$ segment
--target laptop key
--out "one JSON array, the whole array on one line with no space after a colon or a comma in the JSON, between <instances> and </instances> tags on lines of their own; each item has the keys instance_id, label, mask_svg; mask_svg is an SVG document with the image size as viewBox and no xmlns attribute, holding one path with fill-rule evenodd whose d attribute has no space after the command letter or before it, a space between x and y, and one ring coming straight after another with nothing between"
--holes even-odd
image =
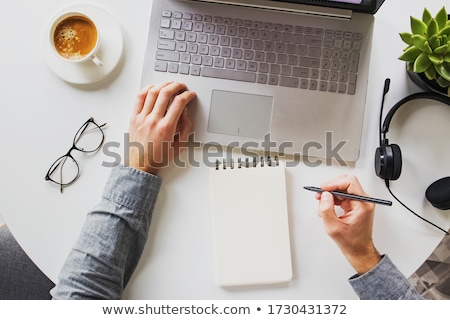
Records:
<instances>
[{"instance_id":1,"label":"laptop key","mask_svg":"<svg viewBox=\"0 0 450 320\"><path fill-rule=\"evenodd\" d=\"M181 30L182 26L182 21L180 20L172 20L171 23L171 28L177 30Z\"/></svg>"},{"instance_id":2,"label":"laptop key","mask_svg":"<svg viewBox=\"0 0 450 320\"><path fill-rule=\"evenodd\" d=\"M280 86L290 87L294 88L298 88L299 84L299 80L298 78L288 77L283 77L283 75L280 79Z\"/></svg>"},{"instance_id":3,"label":"laptop key","mask_svg":"<svg viewBox=\"0 0 450 320\"><path fill-rule=\"evenodd\" d=\"M347 93L350 94L355 94L356 89L357 75L355 74L350 73L348 77L349 82L348 87Z\"/></svg>"},{"instance_id":4,"label":"laptop key","mask_svg":"<svg viewBox=\"0 0 450 320\"><path fill-rule=\"evenodd\" d=\"M190 66L186 64L181 64L179 68L179 73L181 74L188 75L190 70Z\"/></svg>"},{"instance_id":5,"label":"laptop key","mask_svg":"<svg viewBox=\"0 0 450 320\"><path fill-rule=\"evenodd\" d=\"M176 42L175 41L165 40L160 39L158 42L158 46L157 44L158 49L168 50L170 51L174 51L176 46Z\"/></svg>"},{"instance_id":6,"label":"laptop key","mask_svg":"<svg viewBox=\"0 0 450 320\"><path fill-rule=\"evenodd\" d=\"M155 64L154 69L155 71L166 72L168 67L168 63L166 62L160 61L156 61Z\"/></svg>"},{"instance_id":7,"label":"laptop key","mask_svg":"<svg viewBox=\"0 0 450 320\"><path fill-rule=\"evenodd\" d=\"M225 64L225 59L221 57L218 57L214 58L214 67L219 68L223 68Z\"/></svg>"},{"instance_id":8,"label":"laptop key","mask_svg":"<svg viewBox=\"0 0 450 320\"><path fill-rule=\"evenodd\" d=\"M159 33L159 38L164 39L173 40L175 37L175 32L174 30L162 29L161 29Z\"/></svg>"},{"instance_id":9,"label":"laptop key","mask_svg":"<svg viewBox=\"0 0 450 320\"><path fill-rule=\"evenodd\" d=\"M193 27L193 22L188 20L187 21L183 21L182 26L182 30L188 31L192 31Z\"/></svg>"},{"instance_id":10,"label":"laptop key","mask_svg":"<svg viewBox=\"0 0 450 320\"><path fill-rule=\"evenodd\" d=\"M311 80L309 84L309 89L312 90L317 90L318 84L319 83L315 80Z\"/></svg>"},{"instance_id":11,"label":"laptop key","mask_svg":"<svg viewBox=\"0 0 450 320\"><path fill-rule=\"evenodd\" d=\"M168 18L172 17L172 12L167 10L163 10L165 11L162 11L161 16L164 17Z\"/></svg>"},{"instance_id":12,"label":"laptop key","mask_svg":"<svg viewBox=\"0 0 450 320\"><path fill-rule=\"evenodd\" d=\"M328 83L323 81L322 80L319 84L319 91L327 91L328 89Z\"/></svg>"},{"instance_id":13,"label":"laptop key","mask_svg":"<svg viewBox=\"0 0 450 320\"><path fill-rule=\"evenodd\" d=\"M316 58L304 57L300 57L300 59L299 66L303 67L318 68L320 67L320 59Z\"/></svg>"},{"instance_id":14,"label":"laptop key","mask_svg":"<svg viewBox=\"0 0 450 320\"><path fill-rule=\"evenodd\" d=\"M308 68L304 68L294 67L292 71L292 75L296 77L308 78L310 72Z\"/></svg>"},{"instance_id":15,"label":"laptop key","mask_svg":"<svg viewBox=\"0 0 450 320\"><path fill-rule=\"evenodd\" d=\"M191 61L191 55L189 54L183 53L181 56L181 62L187 64L189 64Z\"/></svg>"},{"instance_id":16,"label":"laptop key","mask_svg":"<svg viewBox=\"0 0 450 320\"><path fill-rule=\"evenodd\" d=\"M165 18L161 19L160 23L160 27L165 28L170 28L171 20L169 19L163 19Z\"/></svg>"},{"instance_id":17,"label":"laptop key","mask_svg":"<svg viewBox=\"0 0 450 320\"><path fill-rule=\"evenodd\" d=\"M351 95L355 94L356 89L356 85L354 84L349 84L348 87L347 94L351 94Z\"/></svg>"},{"instance_id":18,"label":"laptop key","mask_svg":"<svg viewBox=\"0 0 450 320\"><path fill-rule=\"evenodd\" d=\"M181 52L186 52L187 50L187 43L183 42L177 42L176 47L176 51Z\"/></svg>"},{"instance_id":19,"label":"laptop key","mask_svg":"<svg viewBox=\"0 0 450 320\"><path fill-rule=\"evenodd\" d=\"M300 88L303 89L307 89L309 84L309 81L306 79L301 79L300 82Z\"/></svg>"},{"instance_id":20,"label":"laptop key","mask_svg":"<svg viewBox=\"0 0 450 320\"><path fill-rule=\"evenodd\" d=\"M248 82L256 82L256 74L248 72L242 71L228 70L222 69L218 69L206 67L201 68L201 75L205 77L224 79L230 80L234 80Z\"/></svg>"},{"instance_id":21,"label":"laptop key","mask_svg":"<svg viewBox=\"0 0 450 320\"><path fill-rule=\"evenodd\" d=\"M190 74L195 76L199 76L201 72L201 67L196 65L195 65L191 67Z\"/></svg>"},{"instance_id":22,"label":"laptop key","mask_svg":"<svg viewBox=\"0 0 450 320\"><path fill-rule=\"evenodd\" d=\"M359 52L352 52L350 60L350 67L349 71L351 72L355 72L356 73L358 69L359 57Z\"/></svg>"},{"instance_id":23,"label":"laptop key","mask_svg":"<svg viewBox=\"0 0 450 320\"><path fill-rule=\"evenodd\" d=\"M337 83L335 82L331 82L329 83L328 92L337 92Z\"/></svg>"},{"instance_id":24,"label":"laptop key","mask_svg":"<svg viewBox=\"0 0 450 320\"><path fill-rule=\"evenodd\" d=\"M180 66L176 63L170 63L168 66L168 72L171 73L178 73L179 67Z\"/></svg>"},{"instance_id":25,"label":"laptop key","mask_svg":"<svg viewBox=\"0 0 450 320\"><path fill-rule=\"evenodd\" d=\"M310 46L322 46L323 42L323 38L321 37L312 36L306 35L304 38L304 44Z\"/></svg>"},{"instance_id":26,"label":"laptop key","mask_svg":"<svg viewBox=\"0 0 450 320\"><path fill-rule=\"evenodd\" d=\"M262 84L267 84L268 78L266 74L258 74L257 81L257 83Z\"/></svg>"},{"instance_id":27,"label":"laptop key","mask_svg":"<svg viewBox=\"0 0 450 320\"><path fill-rule=\"evenodd\" d=\"M279 77L275 75L269 75L268 80L269 78L269 82L267 82L271 85L278 85L279 83Z\"/></svg>"},{"instance_id":28,"label":"laptop key","mask_svg":"<svg viewBox=\"0 0 450 320\"><path fill-rule=\"evenodd\" d=\"M176 52L168 51L157 51L156 56L156 60L159 60L173 62L179 62L180 54Z\"/></svg>"},{"instance_id":29,"label":"laptop key","mask_svg":"<svg viewBox=\"0 0 450 320\"><path fill-rule=\"evenodd\" d=\"M173 12L173 18L177 19L181 19L183 16L184 15L180 12Z\"/></svg>"}]
</instances>

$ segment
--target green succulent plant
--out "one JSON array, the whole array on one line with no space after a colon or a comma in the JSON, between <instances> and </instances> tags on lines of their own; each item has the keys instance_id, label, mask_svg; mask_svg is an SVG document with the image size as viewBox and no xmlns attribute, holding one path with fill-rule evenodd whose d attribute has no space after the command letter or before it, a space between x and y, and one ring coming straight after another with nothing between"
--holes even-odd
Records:
<instances>
[{"instance_id":1,"label":"green succulent plant","mask_svg":"<svg viewBox=\"0 0 450 320\"><path fill-rule=\"evenodd\" d=\"M408 45L399 59L408 62L407 66L408 70L416 73L424 73L427 79L436 81L442 88L448 88L448 94L450 97L450 22L444 6L433 18L428 9L423 10L422 20L414 17L410 17L411 29L411 33L407 32L400 33L401 39Z\"/></svg>"}]
</instances>

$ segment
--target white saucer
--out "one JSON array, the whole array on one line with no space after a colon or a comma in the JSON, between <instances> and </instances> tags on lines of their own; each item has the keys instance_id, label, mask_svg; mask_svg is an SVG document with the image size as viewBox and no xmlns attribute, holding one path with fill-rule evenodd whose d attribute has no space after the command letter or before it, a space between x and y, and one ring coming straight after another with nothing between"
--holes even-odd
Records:
<instances>
[{"instance_id":1,"label":"white saucer","mask_svg":"<svg viewBox=\"0 0 450 320\"><path fill-rule=\"evenodd\" d=\"M123 37L121 28L117 21L107 12L103 9L95 5L89 4L82 3L71 5L63 8L57 12L49 21L44 31L42 38L42 50L45 59L52 71L65 81L75 84L88 84L100 81L110 74L115 68L121 59L123 48ZM54 20L64 12L77 11L83 12L92 18L98 26L101 33L101 45L96 55L103 62L104 66L97 66L92 61L88 61L81 63L73 63L64 61L57 56L53 49L49 40L50 29Z\"/></svg>"}]
</instances>

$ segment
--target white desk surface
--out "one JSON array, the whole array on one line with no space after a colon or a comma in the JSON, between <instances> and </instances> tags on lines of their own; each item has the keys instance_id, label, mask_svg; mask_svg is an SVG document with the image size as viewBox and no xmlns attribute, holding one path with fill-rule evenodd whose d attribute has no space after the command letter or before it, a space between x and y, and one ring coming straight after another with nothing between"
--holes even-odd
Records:
<instances>
[{"instance_id":1,"label":"white desk surface","mask_svg":"<svg viewBox=\"0 0 450 320\"><path fill-rule=\"evenodd\" d=\"M60 194L58 188L43 179L49 165L69 147L76 129L91 115L100 122L107 122L106 142L117 141L123 146L123 132L127 130L132 106L139 87L152 0L119 1L101 0L89 2L103 6L119 21L124 35L124 59L112 76L97 84L88 86L71 85L63 81L50 70L42 56L40 44L41 34L52 13L73 1L9 1L3 8L0 26L2 31L0 68L1 146L0 214L25 250L40 268L54 281L81 228L86 213L99 202L102 190L110 170L100 164L111 159L101 152L90 158L75 154L83 172L78 181ZM396 60L404 46L399 37L398 32L409 30L409 15L420 16L425 5L435 14L443 5L442 1L432 0L421 2L405 0L387 0L376 15L370 75L360 160L350 166L323 166L312 168L303 164L287 169L287 185L294 277L288 285L227 289L219 288L214 281L212 230L208 183L208 167L168 168L161 173L164 181L154 214L148 241L139 265L125 292L124 298L142 299L356 299L347 281L353 270L324 231L321 220L317 215L317 203L312 193L300 190L303 185L316 185L329 178L345 173L357 175L368 193L377 197L390 199L383 181L374 175L373 158L378 141L377 130L379 110L384 79L392 78L391 90L386 100L387 109L407 94L419 90L408 79L402 61ZM401 178L391 184L393 191L407 204L446 229L450 227L449 213L436 210L425 200L424 191L432 181L449 174L450 143L448 137L450 110L442 106L425 106L413 112L400 111L389 133L390 140L402 146L404 166ZM392 207L377 206L374 227L374 239L379 250L389 254L406 276L414 272L438 244L444 234L417 219L395 202Z\"/></svg>"}]
</instances>

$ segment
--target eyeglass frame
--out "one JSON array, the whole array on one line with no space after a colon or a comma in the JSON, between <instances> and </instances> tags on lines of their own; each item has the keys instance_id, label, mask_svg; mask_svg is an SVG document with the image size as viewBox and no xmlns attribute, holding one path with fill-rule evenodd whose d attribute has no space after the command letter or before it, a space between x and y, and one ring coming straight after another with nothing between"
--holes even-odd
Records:
<instances>
[{"instance_id":1,"label":"eyeglass frame","mask_svg":"<svg viewBox=\"0 0 450 320\"><path fill-rule=\"evenodd\" d=\"M98 151L103 144L105 138L104 133L102 129L106 124L98 125L91 116L86 122L82 124L80 128L77 131L74 137L72 146L67 153L61 156L54 161L47 172L44 180L50 181L60 186L60 192L62 192L64 187L68 186L75 182L78 178L80 174L80 168L78 163L75 158L70 154L74 150L85 153L92 153ZM77 147L76 144L78 140L83 134L88 127L90 123L94 124L100 131L102 135L102 138L99 144L95 149L87 151ZM65 158L70 158L75 164L77 169L77 173L75 177L71 181L67 183L58 182L52 179L51 176L56 169L61 165L63 167L66 160L61 160ZM58 164L59 161L62 164Z\"/></svg>"}]
</instances>

